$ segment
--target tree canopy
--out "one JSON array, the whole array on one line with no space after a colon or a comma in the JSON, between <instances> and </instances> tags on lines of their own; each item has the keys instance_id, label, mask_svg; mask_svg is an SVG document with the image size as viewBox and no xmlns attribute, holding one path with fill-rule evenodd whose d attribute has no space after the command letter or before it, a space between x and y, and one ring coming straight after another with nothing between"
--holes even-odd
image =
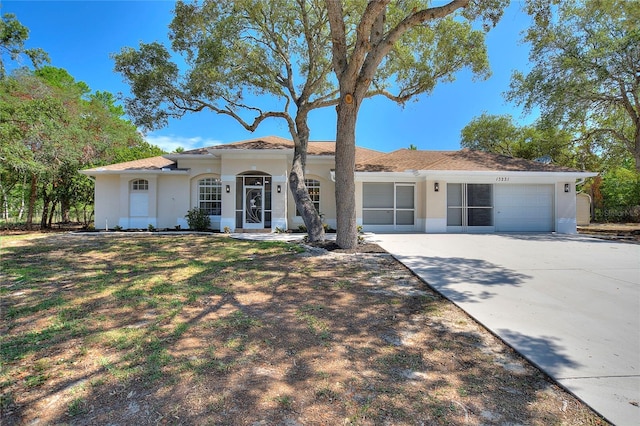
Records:
<instances>
[{"instance_id":1,"label":"tree canopy","mask_svg":"<svg viewBox=\"0 0 640 426\"><path fill-rule=\"evenodd\" d=\"M22 204L27 196L27 211L25 221L29 227L32 223L36 209L42 213L40 222L43 227L50 226L55 205L59 205L63 221L69 221L70 208L79 203L86 205L93 203L93 186L89 179L76 173L80 168L161 154L161 150L146 143L135 127L121 116L121 109L115 105L113 95L103 92L92 94L85 83L76 81L66 70L49 66L34 71L24 68L0 79L0 175L0 182L3 219L8 220L11 214L17 216L18 221L22 219Z\"/></svg>"},{"instance_id":2,"label":"tree canopy","mask_svg":"<svg viewBox=\"0 0 640 426\"><path fill-rule=\"evenodd\" d=\"M492 115L484 113L474 119L461 130L461 147L513 157L552 162L556 164L583 170L592 170L598 166L598 157L594 154L575 142L572 134L556 127L546 127L542 121L538 121L530 125L521 126L515 123L514 118L510 115Z\"/></svg>"},{"instance_id":3,"label":"tree canopy","mask_svg":"<svg viewBox=\"0 0 640 426\"><path fill-rule=\"evenodd\" d=\"M548 10L548 19L537 19L526 34L525 41L531 44L530 59L534 67L526 74L519 71L514 72L507 98L524 106L527 113L539 107L542 119L549 126L557 125L574 134L576 139L591 145L591 149L615 164L623 161L625 156L631 156L635 162L635 168L640 171L640 8L637 1L619 0L567 0Z\"/></svg>"},{"instance_id":4,"label":"tree canopy","mask_svg":"<svg viewBox=\"0 0 640 426\"><path fill-rule=\"evenodd\" d=\"M355 189L355 131L359 109L364 99L371 96L381 95L401 104L423 93L430 93L438 83L454 81L456 72L467 67L479 78L486 78L490 74L483 33L498 22L509 0L472 1L468 0L452 0L440 5L431 5L431 2L417 1L392 2L388 0L364 2L343 2L339 0L325 0L331 31L333 68L338 82L340 98L337 108L336 167L337 243L344 248L354 248L357 244ZM475 21L483 22L482 29L476 28Z\"/></svg>"},{"instance_id":5,"label":"tree canopy","mask_svg":"<svg viewBox=\"0 0 640 426\"><path fill-rule=\"evenodd\" d=\"M41 65L49 62L48 54L43 50L39 48L26 48L25 43L29 37L29 29L20 23L14 14L3 14L0 20L0 79L6 75L5 60L6 55L10 61L19 62L22 55L26 56L34 67L38 67Z\"/></svg>"},{"instance_id":6,"label":"tree canopy","mask_svg":"<svg viewBox=\"0 0 640 426\"><path fill-rule=\"evenodd\" d=\"M140 44L139 48L124 48L114 56L116 68L130 84L134 97L126 101L127 110L137 124L151 129L166 125L169 118L179 118L185 114L207 110L232 117L249 131L253 131L267 118L285 119L295 144L295 154L289 178L292 192L312 240L323 238L320 221L304 185L304 174L309 130L307 120L309 112L318 108L337 106L340 112L345 99L358 107L363 98L380 95L402 104L419 94L431 91L439 81L453 81L458 70L468 66L480 79L489 75L483 30L474 27L473 20L480 17L487 23L495 24L508 0L483 1L454 0L441 7L430 7L423 2L415 0L392 3L388 1L360 1L244 0L224 2L206 0L199 4L177 3L169 34L171 49L157 42ZM353 154L355 138L350 138L350 149L338 149L336 153L337 176L345 176L337 184L340 209L353 210L354 184L343 185L347 180L353 182ZM338 237L343 247L352 247L357 241L355 218L351 213L341 222L345 215L338 212ZM337 142L340 148L346 140L338 133Z\"/></svg>"}]
</instances>

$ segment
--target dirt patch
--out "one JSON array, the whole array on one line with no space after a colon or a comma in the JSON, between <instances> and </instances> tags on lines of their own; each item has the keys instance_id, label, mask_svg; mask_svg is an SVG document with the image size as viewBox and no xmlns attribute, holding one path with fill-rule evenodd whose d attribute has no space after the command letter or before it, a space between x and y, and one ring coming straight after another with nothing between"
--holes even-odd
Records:
<instances>
[{"instance_id":1,"label":"dirt patch","mask_svg":"<svg viewBox=\"0 0 640 426\"><path fill-rule=\"evenodd\" d=\"M640 243L640 224L636 223L594 223L584 226L578 226L577 229L580 234L592 236L597 238L636 243Z\"/></svg>"},{"instance_id":2,"label":"dirt patch","mask_svg":"<svg viewBox=\"0 0 640 426\"><path fill-rule=\"evenodd\" d=\"M481 425L528 424L602 425L606 423L582 403L563 390L448 301L439 296L403 266L374 244L356 253L343 253L329 245L301 250L294 244L236 241L220 235L204 236L79 237L66 235L50 235L40 238L3 238L0 275L3 317L1 345L2 424L112 424L334 425L345 424L372 425Z\"/></svg>"},{"instance_id":3,"label":"dirt patch","mask_svg":"<svg viewBox=\"0 0 640 426\"><path fill-rule=\"evenodd\" d=\"M332 252L339 253L353 254L362 253L387 253L384 249L378 245L374 243L367 242L359 243L355 249L343 249L334 241L326 240L322 242L305 243L303 245L312 250L315 249L320 249Z\"/></svg>"}]
</instances>

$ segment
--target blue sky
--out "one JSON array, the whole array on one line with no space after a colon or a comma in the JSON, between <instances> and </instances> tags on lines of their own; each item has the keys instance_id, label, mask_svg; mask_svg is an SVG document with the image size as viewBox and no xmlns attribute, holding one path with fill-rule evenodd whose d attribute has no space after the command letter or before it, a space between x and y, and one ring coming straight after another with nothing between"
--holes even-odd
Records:
<instances>
[{"instance_id":1,"label":"blue sky","mask_svg":"<svg viewBox=\"0 0 640 426\"><path fill-rule=\"evenodd\" d=\"M520 9L521 3L513 0L499 24L486 36L492 75L487 81L473 81L470 73L465 71L459 73L455 82L438 85L432 94L422 96L402 107L382 98L365 100L361 108L357 128L357 145L386 152L414 145L424 150L455 150L460 148L460 130L483 112L494 114L512 114L516 120L530 120L521 116L521 110L505 101L502 94L508 87L512 70L528 70L528 47L520 43L521 33L529 25L529 17ZM171 20L174 3L170 1L0 1L0 13L14 13L23 25L31 29L27 47L41 47L51 56L51 65L66 69L75 79L86 82L92 90L108 91L117 94L129 95L129 88L113 70L114 62L109 56L126 46L137 47L140 42L167 41L167 27ZM172 120L167 127L146 135L147 141L170 151L180 146L186 149L236 141L257 136L277 135L289 138L288 129L282 120L273 119L263 123L252 135L231 118L207 113L197 113L178 120ZM310 122L311 140L335 140L335 109L329 108L312 113Z\"/></svg>"}]
</instances>

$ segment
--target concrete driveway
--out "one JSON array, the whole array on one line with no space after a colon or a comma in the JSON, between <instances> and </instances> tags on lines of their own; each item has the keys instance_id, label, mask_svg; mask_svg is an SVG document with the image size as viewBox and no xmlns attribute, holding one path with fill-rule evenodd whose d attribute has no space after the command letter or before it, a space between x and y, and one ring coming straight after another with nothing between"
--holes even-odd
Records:
<instances>
[{"instance_id":1,"label":"concrete driveway","mask_svg":"<svg viewBox=\"0 0 640 426\"><path fill-rule=\"evenodd\" d=\"M575 235L533 234L514 235L504 234L377 234L370 237L433 287L455 303L567 389L611 422L620 426L640 424L640 268L640 245L607 241Z\"/></svg>"}]
</instances>

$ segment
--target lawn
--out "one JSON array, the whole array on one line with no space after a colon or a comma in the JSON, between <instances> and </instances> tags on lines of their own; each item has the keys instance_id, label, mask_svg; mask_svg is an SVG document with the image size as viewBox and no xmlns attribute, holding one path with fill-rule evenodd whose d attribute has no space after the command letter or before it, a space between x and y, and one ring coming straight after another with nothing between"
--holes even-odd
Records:
<instances>
[{"instance_id":1,"label":"lawn","mask_svg":"<svg viewBox=\"0 0 640 426\"><path fill-rule=\"evenodd\" d=\"M340 253L306 249L298 244L238 241L223 235L134 235L125 233L95 234L37 234L0 237L0 288L2 319L0 326L0 403L2 424L146 424L305 425L532 424L597 425L606 424L587 407L552 383L542 374L385 253Z\"/></svg>"}]
</instances>

